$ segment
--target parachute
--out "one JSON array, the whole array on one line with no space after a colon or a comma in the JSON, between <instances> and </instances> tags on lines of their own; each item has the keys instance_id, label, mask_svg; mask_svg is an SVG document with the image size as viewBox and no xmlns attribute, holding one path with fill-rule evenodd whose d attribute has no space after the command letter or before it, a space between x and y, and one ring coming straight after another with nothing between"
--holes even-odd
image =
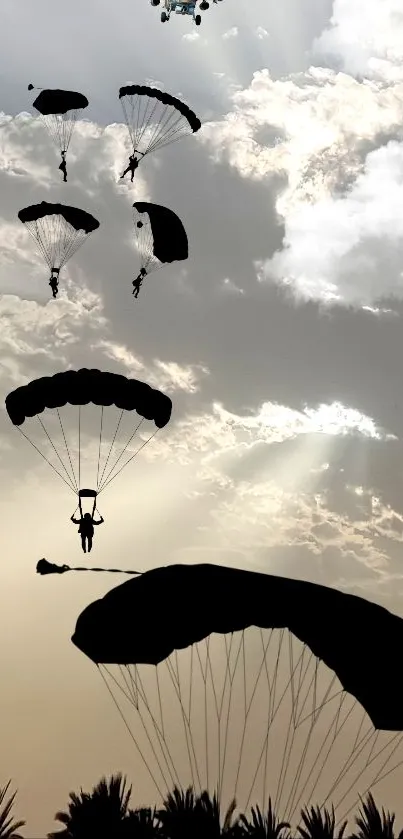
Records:
<instances>
[{"instance_id":1,"label":"parachute","mask_svg":"<svg viewBox=\"0 0 403 839\"><path fill-rule=\"evenodd\" d=\"M39 94L33 103L33 107L38 111L60 153L67 152L73 133L79 111L88 107L88 99L82 94L77 92L57 89L43 89ZM34 88L30 84L29 89Z\"/></svg>"},{"instance_id":2,"label":"parachute","mask_svg":"<svg viewBox=\"0 0 403 839\"><path fill-rule=\"evenodd\" d=\"M160 205L144 202L135 202L133 206L133 215L136 243L141 259L141 266L148 274L165 264L188 259L188 239L183 224L177 215L171 210Z\"/></svg>"},{"instance_id":3,"label":"parachute","mask_svg":"<svg viewBox=\"0 0 403 839\"><path fill-rule=\"evenodd\" d=\"M169 144L188 134L197 132L201 127L200 121L191 109L177 98L155 88L141 85L130 85L119 88L119 96L134 153L139 153L143 156L153 151Z\"/></svg>"},{"instance_id":4,"label":"parachute","mask_svg":"<svg viewBox=\"0 0 403 839\"><path fill-rule=\"evenodd\" d=\"M156 433L168 423L171 415L172 403L168 396L144 383L118 374L83 368L77 371L69 370L35 380L9 393L5 401L10 420L34 447L53 470L77 497L80 513L85 499L90 499L93 514L98 496L134 458ZM144 429L148 422L154 422L155 430L149 437ZM133 449L132 443L138 431L137 448ZM126 437L125 445L118 443ZM133 419L134 411L139 417Z\"/></svg>"},{"instance_id":5,"label":"parachute","mask_svg":"<svg viewBox=\"0 0 403 839\"><path fill-rule=\"evenodd\" d=\"M52 273L61 269L82 244L87 236L99 227L99 222L90 214L80 209L60 204L53 204L43 201L39 204L30 206L22 210L17 214L20 221L25 224L29 232L37 242L40 251L45 261Z\"/></svg>"},{"instance_id":6,"label":"parachute","mask_svg":"<svg viewBox=\"0 0 403 839\"><path fill-rule=\"evenodd\" d=\"M341 821L363 795L402 763L403 709L396 673L396 652L403 644L403 620L374 603L321 585L225 567L204 565L158 567L111 590L101 599L87 606L78 618L72 642L97 665L161 797L175 785L217 791L222 806L234 797L242 811L258 802L261 808L266 808L270 794L281 820L296 820L303 805L333 803Z\"/></svg>"}]
</instances>

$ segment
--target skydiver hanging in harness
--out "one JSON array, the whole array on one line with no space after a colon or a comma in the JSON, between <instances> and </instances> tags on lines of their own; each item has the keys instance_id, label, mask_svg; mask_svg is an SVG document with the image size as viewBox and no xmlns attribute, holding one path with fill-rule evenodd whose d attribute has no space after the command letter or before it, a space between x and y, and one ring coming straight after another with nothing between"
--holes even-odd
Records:
<instances>
[{"instance_id":1,"label":"skydiver hanging in harness","mask_svg":"<svg viewBox=\"0 0 403 839\"><path fill-rule=\"evenodd\" d=\"M146 276L147 272L145 268L143 267L140 271L139 275L136 279L132 281L133 288L133 292L132 293L135 297L137 299L141 287L145 276Z\"/></svg>"},{"instance_id":2,"label":"skydiver hanging in harness","mask_svg":"<svg viewBox=\"0 0 403 839\"><path fill-rule=\"evenodd\" d=\"M86 550L86 545L88 542L88 552L90 552L92 548L92 543L94 532L94 525L100 525L105 521L101 515L99 521L95 521L93 516L87 512L79 519L75 519L72 515L71 520L74 524L79 525L79 531L81 538L82 549L85 554Z\"/></svg>"},{"instance_id":3,"label":"skydiver hanging in harness","mask_svg":"<svg viewBox=\"0 0 403 839\"><path fill-rule=\"evenodd\" d=\"M120 179L123 179L127 173L131 172L131 182L133 182L135 172L139 165L139 161L136 156L136 154L139 155L144 156L144 154L134 149L134 153L129 157L129 164L123 173Z\"/></svg>"},{"instance_id":4,"label":"skydiver hanging in harness","mask_svg":"<svg viewBox=\"0 0 403 839\"><path fill-rule=\"evenodd\" d=\"M67 183L67 166L65 157L66 155L66 150L61 151L62 157L62 161L58 168L62 171L63 175L63 181Z\"/></svg>"},{"instance_id":5,"label":"skydiver hanging in harness","mask_svg":"<svg viewBox=\"0 0 403 839\"><path fill-rule=\"evenodd\" d=\"M56 298L58 293L59 277L59 275L60 269L52 268L52 274L49 281L49 284L52 290L53 298Z\"/></svg>"}]
</instances>

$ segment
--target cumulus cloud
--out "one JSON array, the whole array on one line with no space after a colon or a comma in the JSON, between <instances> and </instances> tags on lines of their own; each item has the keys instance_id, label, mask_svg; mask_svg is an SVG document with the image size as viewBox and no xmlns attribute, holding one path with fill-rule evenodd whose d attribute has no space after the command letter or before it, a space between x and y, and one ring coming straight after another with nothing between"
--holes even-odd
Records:
<instances>
[{"instance_id":1,"label":"cumulus cloud","mask_svg":"<svg viewBox=\"0 0 403 839\"><path fill-rule=\"evenodd\" d=\"M359 82L347 75L322 68L311 67L307 72L285 80L273 80L268 70L255 72L249 88L235 91L232 96L233 108L221 121L204 124L200 139L209 146L216 161L225 159L244 177L264 178L276 174L285 174L288 184L277 201L277 210L284 216L302 201L314 201L331 194L334 189L353 180L361 170L365 160L365 153L378 138L399 133L403 116L403 85L381 88L373 82Z\"/></svg>"},{"instance_id":2,"label":"cumulus cloud","mask_svg":"<svg viewBox=\"0 0 403 839\"><path fill-rule=\"evenodd\" d=\"M400 0L353 0L334 0L332 17L330 24L314 42L314 54L328 59L335 58L343 70L351 75L375 79L388 84L403 80L403 13Z\"/></svg>"},{"instance_id":3,"label":"cumulus cloud","mask_svg":"<svg viewBox=\"0 0 403 839\"><path fill-rule=\"evenodd\" d=\"M384 147L369 154L364 169L347 193L341 197L323 199L311 204L302 205L287 217L286 233L282 249L261 267L262 275L292 288L299 298L319 300L326 303L337 302L369 306L380 298L403 297L403 143L392 142Z\"/></svg>"},{"instance_id":4,"label":"cumulus cloud","mask_svg":"<svg viewBox=\"0 0 403 839\"><path fill-rule=\"evenodd\" d=\"M249 87L232 93L233 108L223 119L204 126L201 138L217 163L227 161L242 177L266 182L269 189L276 176L284 178L284 186L277 188L276 207L279 221L284 225L283 245L265 261L256 262L258 278L277 282L301 299L330 304L350 304L376 309L380 298L401 297L403 288L400 260L402 229L400 221L402 215L401 168L402 152L403 86L400 76L381 83L373 74L359 80L343 72L312 66L308 71L280 80L272 79L268 70L256 72ZM390 42L389 33L401 13L393 2L388 3L389 16L383 28L377 29L381 6L370 3L368 13L363 14L362 3L336 2L330 32L347 32L351 15L353 22L352 41L359 37L354 24L363 18L381 52L384 43L392 43L389 58L395 57L398 64L400 33ZM373 42L368 38L367 45L371 52ZM319 44L327 43L326 32Z\"/></svg>"}]
</instances>

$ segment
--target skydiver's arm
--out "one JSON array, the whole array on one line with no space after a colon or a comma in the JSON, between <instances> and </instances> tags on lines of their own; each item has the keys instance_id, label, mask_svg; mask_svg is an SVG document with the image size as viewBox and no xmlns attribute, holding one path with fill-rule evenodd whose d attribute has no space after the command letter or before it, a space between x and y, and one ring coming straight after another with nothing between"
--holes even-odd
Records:
<instances>
[{"instance_id":1,"label":"skydiver's arm","mask_svg":"<svg viewBox=\"0 0 403 839\"><path fill-rule=\"evenodd\" d=\"M95 525L99 525L105 522L104 521L104 520L102 516L101 516L99 521L97 521L93 520L93 524Z\"/></svg>"},{"instance_id":2,"label":"skydiver's arm","mask_svg":"<svg viewBox=\"0 0 403 839\"><path fill-rule=\"evenodd\" d=\"M78 525L81 524L81 518L80 520L76 519L72 516L71 515L71 520L74 524Z\"/></svg>"}]
</instances>

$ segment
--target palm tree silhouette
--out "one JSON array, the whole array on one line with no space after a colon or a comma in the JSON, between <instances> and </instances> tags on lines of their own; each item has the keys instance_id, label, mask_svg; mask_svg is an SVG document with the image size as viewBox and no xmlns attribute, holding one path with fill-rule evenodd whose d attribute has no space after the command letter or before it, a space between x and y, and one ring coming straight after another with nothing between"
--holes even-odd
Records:
<instances>
[{"instance_id":1,"label":"palm tree silhouette","mask_svg":"<svg viewBox=\"0 0 403 839\"><path fill-rule=\"evenodd\" d=\"M161 832L159 820L155 809L147 808L138 808L140 809L130 810L123 823L122 830L122 839L156 839L161 836Z\"/></svg>"},{"instance_id":2,"label":"palm tree silhouette","mask_svg":"<svg viewBox=\"0 0 403 839\"><path fill-rule=\"evenodd\" d=\"M49 833L47 839L86 839L91 836L97 839L108 839L112 836L116 839L127 837L125 822L129 814L128 805L132 788L126 791L126 781L119 772L117 775L112 775L109 781L104 777L93 789L92 793L85 793L81 790L79 795L71 791L67 812L62 811L56 812L55 819L65 825L65 830Z\"/></svg>"},{"instance_id":3,"label":"palm tree silhouette","mask_svg":"<svg viewBox=\"0 0 403 839\"><path fill-rule=\"evenodd\" d=\"M0 788L0 839L23 839L22 835L16 832L27 823L24 821L18 821L14 822L11 813L15 800L16 792L9 798L7 802L3 804L6 795L11 782L10 779L7 784L2 788Z\"/></svg>"},{"instance_id":4,"label":"palm tree silhouette","mask_svg":"<svg viewBox=\"0 0 403 839\"><path fill-rule=\"evenodd\" d=\"M243 813L238 820L242 828L241 835L247 837L253 837L253 839L289 839L289 835L290 824L286 822L280 822L277 817L272 807L271 797L269 801L267 813L262 813L258 805L254 809L252 806L251 814L252 818L250 821ZM287 830L287 835L283 832Z\"/></svg>"},{"instance_id":5,"label":"palm tree silhouette","mask_svg":"<svg viewBox=\"0 0 403 839\"><path fill-rule=\"evenodd\" d=\"M382 814L378 809L371 793L369 793L365 802L362 803L362 809L359 816L354 817L358 828L358 833L353 834L352 839L403 839L403 830L396 836L394 832L394 828L395 814L386 813L382 807Z\"/></svg>"},{"instance_id":6,"label":"palm tree silhouette","mask_svg":"<svg viewBox=\"0 0 403 839\"><path fill-rule=\"evenodd\" d=\"M234 811L236 807L235 799L231 803L224 817L222 829L220 822L220 807L215 793L212 799L207 791L203 791L200 795L196 796L191 786L184 792L177 787L165 798L163 808L158 811L157 815L161 825L161 836L165 839L207 839L217 839L222 836L235 836L234 829L231 824Z\"/></svg>"},{"instance_id":7,"label":"palm tree silhouette","mask_svg":"<svg viewBox=\"0 0 403 839\"><path fill-rule=\"evenodd\" d=\"M334 808L330 811L325 807L322 814L320 806L312 806L301 811L301 816L304 826L297 827L301 839L342 839L347 826L347 821L345 821L336 834L336 828Z\"/></svg>"}]
</instances>

